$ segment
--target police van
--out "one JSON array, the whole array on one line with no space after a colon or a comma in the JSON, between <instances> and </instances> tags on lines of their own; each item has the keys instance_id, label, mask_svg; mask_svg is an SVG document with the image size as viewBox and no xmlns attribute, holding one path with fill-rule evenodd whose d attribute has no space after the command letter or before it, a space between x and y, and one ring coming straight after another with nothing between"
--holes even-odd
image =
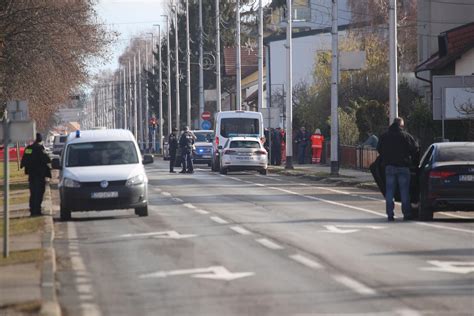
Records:
<instances>
[{"instance_id":1,"label":"police van","mask_svg":"<svg viewBox=\"0 0 474 316\"><path fill-rule=\"evenodd\" d=\"M73 132L69 135L60 159L53 159L52 163L53 169L60 169L60 181L58 186L60 195L60 216L62 220L70 220L71 212L84 211L97 211L133 208L137 216L148 216L147 179L144 164L153 163L153 156L147 155L141 156L138 145L132 133L128 130L114 129L106 129L104 130L89 130Z\"/></svg>"},{"instance_id":2,"label":"police van","mask_svg":"<svg viewBox=\"0 0 474 316\"><path fill-rule=\"evenodd\" d=\"M215 134L213 145L213 150L212 171L220 171L220 153L227 140L232 137L254 137L259 138L262 144L265 142L263 120L262 113L251 111L223 111L217 113L214 126Z\"/></svg>"}]
</instances>

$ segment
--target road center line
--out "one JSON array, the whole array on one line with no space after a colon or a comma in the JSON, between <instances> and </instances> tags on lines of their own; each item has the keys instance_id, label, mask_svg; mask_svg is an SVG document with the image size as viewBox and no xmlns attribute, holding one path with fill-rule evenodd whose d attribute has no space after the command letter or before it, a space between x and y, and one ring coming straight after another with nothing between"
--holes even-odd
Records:
<instances>
[{"instance_id":1,"label":"road center line","mask_svg":"<svg viewBox=\"0 0 474 316\"><path fill-rule=\"evenodd\" d=\"M201 209L194 209L195 212L201 214L205 215L209 214L209 212Z\"/></svg>"},{"instance_id":2,"label":"road center line","mask_svg":"<svg viewBox=\"0 0 474 316\"><path fill-rule=\"evenodd\" d=\"M284 249L283 247L276 243L270 240L265 238L260 238L262 239L256 239L256 241L265 247L274 250L279 250Z\"/></svg>"},{"instance_id":3,"label":"road center line","mask_svg":"<svg viewBox=\"0 0 474 316\"><path fill-rule=\"evenodd\" d=\"M211 216L210 219L217 223L222 224L227 224L229 223L225 220L217 216Z\"/></svg>"},{"instance_id":4,"label":"road center line","mask_svg":"<svg viewBox=\"0 0 474 316\"><path fill-rule=\"evenodd\" d=\"M362 295L375 295L376 291L357 281L349 277L342 275L333 275L334 280L335 280L339 283L349 288L355 292Z\"/></svg>"},{"instance_id":5,"label":"road center line","mask_svg":"<svg viewBox=\"0 0 474 316\"><path fill-rule=\"evenodd\" d=\"M182 205L185 207L191 209L195 209L197 208L193 205L189 203L186 203Z\"/></svg>"},{"instance_id":6,"label":"road center line","mask_svg":"<svg viewBox=\"0 0 474 316\"><path fill-rule=\"evenodd\" d=\"M421 222L414 222L419 225L425 226L442 229L455 231L459 232L463 232L471 234L474 234L474 231L465 229L451 227L440 225L433 224Z\"/></svg>"},{"instance_id":7,"label":"road center line","mask_svg":"<svg viewBox=\"0 0 474 316\"><path fill-rule=\"evenodd\" d=\"M251 235L252 233L244 228L240 226L232 226L229 228L236 232L242 235Z\"/></svg>"},{"instance_id":8,"label":"road center line","mask_svg":"<svg viewBox=\"0 0 474 316\"><path fill-rule=\"evenodd\" d=\"M161 192L162 195L167 196L171 196L171 193L167 192Z\"/></svg>"},{"instance_id":9,"label":"road center line","mask_svg":"<svg viewBox=\"0 0 474 316\"><path fill-rule=\"evenodd\" d=\"M323 266L317 262L314 261L306 257L299 254L294 254L296 255L290 255L289 257L295 261L304 265L310 268L315 269L319 269L323 268Z\"/></svg>"}]
</instances>

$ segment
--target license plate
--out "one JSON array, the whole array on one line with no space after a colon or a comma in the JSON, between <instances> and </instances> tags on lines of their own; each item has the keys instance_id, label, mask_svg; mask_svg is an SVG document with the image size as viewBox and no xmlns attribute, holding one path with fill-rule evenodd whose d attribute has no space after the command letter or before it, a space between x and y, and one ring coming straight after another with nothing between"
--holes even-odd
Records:
<instances>
[{"instance_id":1,"label":"license plate","mask_svg":"<svg viewBox=\"0 0 474 316\"><path fill-rule=\"evenodd\" d=\"M102 199L113 198L117 198L118 196L118 192L114 191L110 191L112 192L92 192L91 194L91 198L96 199Z\"/></svg>"},{"instance_id":2,"label":"license plate","mask_svg":"<svg viewBox=\"0 0 474 316\"><path fill-rule=\"evenodd\" d=\"M211 158L211 156L209 155L203 155L202 158Z\"/></svg>"},{"instance_id":3,"label":"license plate","mask_svg":"<svg viewBox=\"0 0 474 316\"><path fill-rule=\"evenodd\" d=\"M236 159L239 160L250 160L251 158L252 157L242 156L237 156Z\"/></svg>"},{"instance_id":4,"label":"license plate","mask_svg":"<svg viewBox=\"0 0 474 316\"><path fill-rule=\"evenodd\" d=\"M459 181L462 182L473 182L474 180L474 175L460 175L459 177Z\"/></svg>"}]
</instances>

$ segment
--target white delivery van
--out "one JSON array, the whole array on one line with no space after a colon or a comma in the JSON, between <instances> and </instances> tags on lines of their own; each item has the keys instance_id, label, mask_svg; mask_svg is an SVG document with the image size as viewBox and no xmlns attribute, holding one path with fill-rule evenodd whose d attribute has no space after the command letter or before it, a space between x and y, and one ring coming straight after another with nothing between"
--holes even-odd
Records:
<instances>
[{"instance_id":1,"label":"white delivery van","mask_svg":"<svg viewBox=\"0 0 474 316\"><path fill-rule=\"evenodd\" d=\"M219 171L220 167L220 153L222 148L229 138L234 137L254 137L259 138L262 144L265 143L263 121L263 117L260 112L246 111L225 111L221 112L218 112L215 119L215 136L213 144L213 150L212 171Z\"/></svg>"},{"instance_id":2,"label":"white delivery van","mask_svg":"<svg viewBox=\"0 0 474 316\"><path fill-rule=\"evenodd\" d=\"M63 221L71 218L71 212L82 211L95 211L133 208L138 216L148 216L147 186L148 181L143 164L153 163L153 156L147 155L141 156L136 140L130 131L119 129L96 130L76 131L69 135L60 159L53 159L52 164L54 169L60 169L59 191L60 195L60 216Z\"/></svg>"}]
</instances>

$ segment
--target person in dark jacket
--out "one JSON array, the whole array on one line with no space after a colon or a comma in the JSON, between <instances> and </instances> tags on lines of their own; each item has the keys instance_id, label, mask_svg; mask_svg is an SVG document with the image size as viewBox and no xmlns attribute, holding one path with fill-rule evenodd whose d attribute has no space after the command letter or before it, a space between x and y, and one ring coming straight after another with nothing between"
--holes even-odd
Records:
<instances>
[{"instance_id":1,"label":"person in dark jacket","mask_svg":"<svg viewBox=\"0 0 474 316\"><path fill-rule=\"evenodd\" d=\"M46 177L51 178L51 171L48 165L51 161L48 155L46 154L45 149L42 143L42 135L37 132L35 141L30 145L26 147L21 162L21 168L25 168L25 172L28 176L30 195L29 203L30 215L33 217L42 215L42 211L41 206L45 190L46 182Z\"/></svg>"},{"instance_id":2,"label":"person in dark jacket","mask_svg":"<svg viewBox=\"0 0 474 316\"><path fill-rule=\"evenodd\" d=\"M272 139L271 144L271 165L281 165L281 153L282 139L281 130L279 127L273 131L271 135Z\"/></svg>"},{"instance_id":3,"label":"person in dark jacket","mask_svg":"<svg viewBox=\"0 0 474 316\"><path fill-rule=\"evenodd\" d=\"M176 129L178 128L174 128L173 127L172 132L168 137L169 153L170 160L170 164L169 169L170 167L170 173L175 173L174 169L176 157L176 154L178 146L178 139L176 134L178 130Z\"/></svg>"},{"instance_id":4,"label":"person in dark jacket","mask_svg":"<svg viewBox=\"0 0 474 316\"><path fill-rule=\"evenodd\" d=\"M296 134L295 143L297 144L298 148L298 162L299 164L303 164L305 163L306 149L310 139L310 134L306 131L305 127L301 127L299 131Z\"/></svg>"},{"instance_id":5,"label":"person in dark jacket","mask_svg":"<svg viewBox=\"0 0 474 316\"><path fill-rule=\"evenodd\" d=\"M409 220L413 219L410 203L410 166L418 163L419 155L419 147L413 136L403 130L404 126L404 122L402 118L395 118L393 123L390 126L387 132L382 135L378 143L377 149L381 157L382 163L384 167L386 180L386 192L385 196L386 202L386 211L389 222L394 220L394 197L397 184L400 191L404 220Z\"/></svg>"},{"instance_id":6,"label":"person in dark jacket","mask_svg":"<svg viewBox=\"0 0 474 316\"><path fill-rule=\"evenodd\" d=\"M195 137L195 135L190 131L188 126L184 127L184 131L179 140L179 145L182 155L182 169L180 173L193 173L193 171L192 153Z\"/></svg>"}]
</instances>

